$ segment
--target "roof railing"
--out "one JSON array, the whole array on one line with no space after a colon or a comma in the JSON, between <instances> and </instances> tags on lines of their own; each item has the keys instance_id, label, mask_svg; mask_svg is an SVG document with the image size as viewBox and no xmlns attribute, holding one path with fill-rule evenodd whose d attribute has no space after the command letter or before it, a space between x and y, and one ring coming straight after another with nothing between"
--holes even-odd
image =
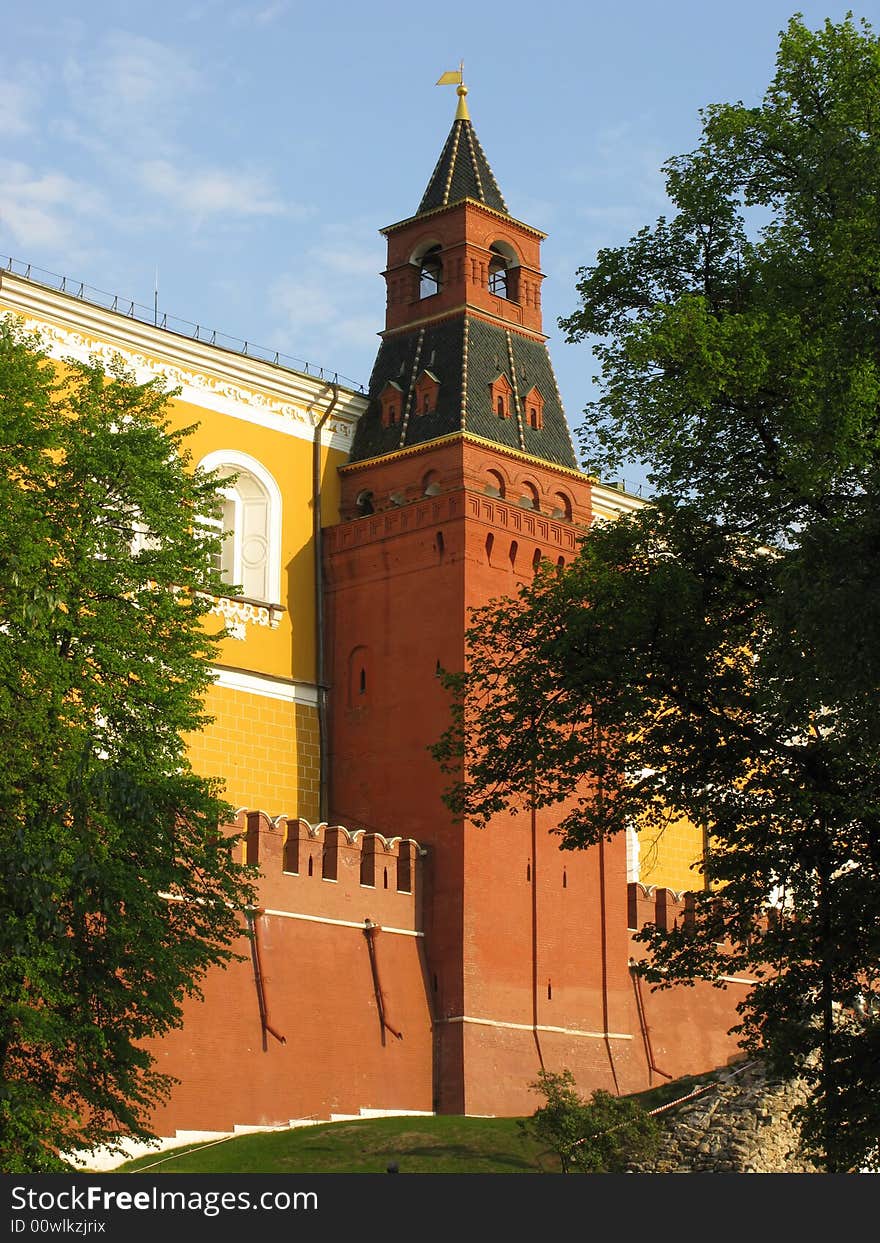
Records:
<instances>
[{"instance_id":1,"label":"roof railing","mask_svg":"<svg viewBox=\"0 0 880 1243\"><path fill-rule=\"evenodd\" d=\"M364 385L336 372L275 350L164 313L160 315L157 304L151 307L109 293L64 276L44 270L9 256L0 255L0 267L9 272L88 303L177 335L185 337L290 371L294 371L324 381L332 381L361 394L365 392Z\"/></svg>"}]
</instances>

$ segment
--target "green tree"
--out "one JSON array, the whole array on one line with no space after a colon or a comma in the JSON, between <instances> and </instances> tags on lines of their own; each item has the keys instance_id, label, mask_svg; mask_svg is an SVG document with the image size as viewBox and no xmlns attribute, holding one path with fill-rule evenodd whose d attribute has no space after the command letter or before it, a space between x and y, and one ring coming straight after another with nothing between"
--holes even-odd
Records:
<instances>
[{"instance_id":1,"label":"green tree","mask_svg":"<svg viewBox=\"0 0 880 1243\"><path fill-rule=\"evenodd\" d=\"M630 1162L642 1160L653 1155L658 1145L660 1130L654 1119L635 1100L613 1096L604 1090L595 1090L588 1101L577 1090L572 1071L552 1072L542 1069L530 1088L545 1098L545 1103L528 1119L520 1119L518 1125L523 1132L546 1144L559 1158L562 1173L601 1173L624 1172Z\"/></svg>"},{"instance_id":2,"label":"green tree","mask_svg":"<svg viewBox=\"0 0 880 1243\"><path fill-rule=\"evenodd\" d=\"M563 324L570 341L593 339L602 370L599 399L587 410L583 441L589 469L610 474L630 455L651 463L652 504L630 518L591 528L574 565L563 574L546 569L520 597L474 615L468 674L449 679L457 695L454 725L435 751L449 771L465 755L467 774L449 789L450 806L478 821L503 808L569 801L560 825L563 848L584 847L632 823L660 831L670 815L685 815L705 830L709 847L695 875L695 917L673 933L647 932L657 986L743 971L759 980L741 1007L740 1041L785 1074L800 1070L816 1087L802 1121L805 1146L828 1170L850 1170L876 1152L880 1133L880 1024L872 1004L880 956L880 476L880 47L869 25L848 18L812 32L795 16L780 37L776 73L760 106L721 103L703 111L700 147L665 165L673 213L579 272L580 306Z\"/></svg>"},{"instance_id":3,"label":"green tree","mask_svg":"<svg viewBox=\"0 0 880 1243\"><path fill-rule=\"evenodd\" d=\"M216 641L203 619L221 586L210 567L217 539L201 535L195 517L216 512L215 481L190 469L183 432L168 429L165 392L157 382L139 386L120 368L70 363L59 369L8 319L0 323L0 725L0 1115L0 1168L9 1173L64 1168L61 1152L113 1142L120 1135L148 1137L148 1111L165 1096L171 1082L156 1070L144 1043L180 1023L182 998L194 992L208 967L228 961L251 888L218 827L229 815L215 784L192 773L181 736L205 725L202 703Z\"/></svg>"}]
</instances>

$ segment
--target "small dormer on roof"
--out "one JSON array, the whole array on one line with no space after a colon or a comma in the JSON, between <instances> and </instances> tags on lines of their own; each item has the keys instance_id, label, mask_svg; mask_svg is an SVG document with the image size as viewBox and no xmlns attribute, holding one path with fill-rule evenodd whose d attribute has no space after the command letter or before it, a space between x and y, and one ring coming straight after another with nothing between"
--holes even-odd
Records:
<instances>
[{"instance_id":1,"label":"small dormer on roof","mask_svg":"<svg viewBox=\"0 0 880 1243\"><path fill-rule=\"evenodd\" d=\"M535 430L542 430L543 424L544 400L538 388L533 385L524 398L525 421L527 426Z\"/></svg>"},{"instance_id":2,"label":"small dormer on roof","mask_svg":"<svg viewBox=\"0 0 880 1243\"><path fill-rule=\"evenodd\" d=\"M502 371L490 385L490 406L498 418L510 418L512 413L511 400L513 393L513 388L507 376Z\"/></svg>"},{"instance_id":3,"label":"small dormer on roof","mask_svg":"<svg viewBox=\"0 0 880 1243\"><path fill-rule=\"evenodd\" d=\"M415 385L415 414L420 415L433 413L437 407L437 402L440 386L440 382L438 378L433 372L426 368L421 373Z\"/></svg>"},{"instance_id":4,"label":"small dormer on roof","mask_svg":"<svg viewBox=\"0 0 880 1243\"><path fill-rule=\"evenodd\" d=\"M404 397L404 389L395 381L390 379L386 382L379 395L381 407L381 422L383 427L388 427L401 421Z\"/></svg>"}]
</instances>

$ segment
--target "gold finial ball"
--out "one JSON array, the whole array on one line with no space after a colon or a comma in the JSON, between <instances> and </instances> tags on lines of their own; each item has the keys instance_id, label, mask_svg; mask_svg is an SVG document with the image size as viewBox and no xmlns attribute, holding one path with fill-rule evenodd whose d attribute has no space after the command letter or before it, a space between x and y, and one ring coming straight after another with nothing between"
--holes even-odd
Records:
<instances>
[{"instance_id":1,"label":"gold finial ball","mask_svg":"<svg viewBox=\"0 0 880 1243\"><path fill-rule=\"evenodd\" d=\"M464 84L460 84L457 88L457 95L463 98L468 92L468 88Z\"/></svg>"}]
</instances>

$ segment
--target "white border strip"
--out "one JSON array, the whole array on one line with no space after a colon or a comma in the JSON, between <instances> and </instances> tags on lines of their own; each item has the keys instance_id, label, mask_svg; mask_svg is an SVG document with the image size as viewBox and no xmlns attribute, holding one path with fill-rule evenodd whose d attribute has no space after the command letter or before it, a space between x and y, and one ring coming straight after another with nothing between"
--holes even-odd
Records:
<instances>
[{"instance_id":1,"label":"white border strip","mask_svg":"<svg viewBox=\"0 0 880 1243\"><path fill-rule=\"evenodd\" d=\"M350 921L283 911L266 908L261 908L262 914L284 918L300 920L356 929L364 931L365 926L363 922ZM424 933L416 930L392 927L382 924L380 928L382 932L419 938L424 938Z\"/></svg>"},{"instance_id":2,"label":"white border strip","mask_svg":"<svg viewBox=\"0 0 880 1243\"><path fill-rule=\"evenodd\" d=\"M454 1016L448 1018L438 1019L437 1022L470 1024L530 1032L536 1031L596 1039L634 1040L633 1034L587 1031L554 1026L523 1024L466 1016Z\"/></svg>"},{"instance_id":3,"label":"white border strip","mask_svg":"<svg viewBox=\"0 0 880 1243\"><path fill-rule=\"evenodd\" d=\"M318 691L316 685L309 683L293 683L263 675L234 670L214 667L212 671L216 685L227 689L316 708L318 704Z\"/></svg>"}]
</instances>

